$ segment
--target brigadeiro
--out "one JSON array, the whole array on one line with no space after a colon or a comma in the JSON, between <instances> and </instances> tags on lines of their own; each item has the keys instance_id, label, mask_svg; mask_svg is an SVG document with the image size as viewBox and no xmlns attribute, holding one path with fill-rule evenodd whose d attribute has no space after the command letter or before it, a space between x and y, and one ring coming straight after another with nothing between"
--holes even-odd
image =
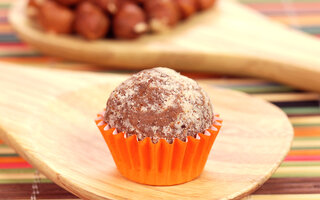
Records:
<instances>
[{"instance_id":1,"label":"brigadeiro","mask_svg":"<svg viewBox=\"0 0 320 200\"><path fill-rule=\"evenodd\" d=\"M159 67L145 70L133 75L128 79L119 85L110 95L104 113L98 115L96 122L108 146L119 171L126 177L131 180L141 183L152 185L173 185L183 183L191 180L199 176L204 167L212 145L220 129L222 120L217 116L213 114L211 102L208 95L199 85L196 81L181 75L172 69Z\"/></svg>"},{"instance_id":2,"label":"brigadeiro","mask_svg":"<svg viewBox=\"0 0 320 200\"><path fill-rule=\"evenodd\" d=\"M165 138L171 144L175 138L185 141L188 136L195 137L197 133L202 132L211 127L213 120L213 115L212 106L209 98L205 91L192 79L183 76L171 69L165 68L156 68L145 70L132 76L113 91L107 102L105 116L105 120L111 127L115 127L119 130L126 132L126 136L137 135L138 140L142 140L149 136L154 144L161 138Z\"/></svg>"}]
</instances>

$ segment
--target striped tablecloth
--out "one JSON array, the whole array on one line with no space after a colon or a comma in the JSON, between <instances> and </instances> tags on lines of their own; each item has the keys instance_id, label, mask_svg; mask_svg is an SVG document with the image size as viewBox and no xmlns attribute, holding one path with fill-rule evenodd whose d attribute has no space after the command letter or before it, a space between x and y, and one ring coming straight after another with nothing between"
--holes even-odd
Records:
<instances>
[{"instance_id":1,"label":"striped tablecloth","mask_svg":"<svg viewBox=\"0 0 320 200\"><path fill-rule=\"evenodd\" d=\"M194 78L207 78L212 85L242 91L267 100L279 106L289 117L294 127L295 132L295 136L291 150L279 168L263 186L248 198L260 200L269 199L299 200L320 199L320 95L309 92L299 91L289 87L268 81L255 79L248 79L229 77L225 77L209 74L189 74ZM38 173L34 168L15 153L16 152L1 141L0 142L0 199L72 199L78 198L53 183L43 175ZM314 35L320 37L320 0L240 0L246 5L266 15L273 20ZM8 23L7 18L8 9L13 0L0 0L0 61L4 61L33 66L59 68L79 70L102 71L97 67L84 64L74 63L63 60L42 55L35 51L29 46L19 41ZM109 70L108 72L124 72L122 71L113 71Z\"/></svg>"}]
</instances>

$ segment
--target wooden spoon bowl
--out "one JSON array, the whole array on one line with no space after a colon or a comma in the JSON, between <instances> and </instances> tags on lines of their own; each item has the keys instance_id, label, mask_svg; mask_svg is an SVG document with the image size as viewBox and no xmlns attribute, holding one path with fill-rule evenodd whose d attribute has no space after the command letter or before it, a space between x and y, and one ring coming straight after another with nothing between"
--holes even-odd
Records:
<instances>
[{"instance_id":1,"label":"wooden spoon bowl","mask_svg":"<svg viewBox=\"0 0 320 200\"><path fill-rule=\"evenodd\" d=\"M320 43L318 39L290 29L282 25L271 22L262 16L232 0L221 0L215 8L200 13L181 23L176 27L166 33L158 35L147 35L135 40L128 41L110 40L86 41L78 37L47 34L37 28L28 18L25 13L26 0L19 0L12 8L9 19L14 28L22 39L46 54L62 57L67 59L86 62L109 67L138 69L157 66L164 66L182 70L194 70L206 72L217 72L227 74L261 77L287 84L296 87L320 92Z\"/></svg>"},{"instance_id":2,"label":"wooden spoon bowl","mask_svg":"<svg viewBox=\"0 0 320 200\"><path fill-rule=\"evenodd\" d=\"M201 176L193 181L180 185L165 187L160 187L143 185L132 182L122 177L117 170L107 147L94 122L96 114L104 108L108 95L126 76L107 74L103 75L87 73L54 71L50 70L28 69L2 64L0 71L0 136L31 164L56 183L81 198L88 199L229 199L240 198L254 191L266 181L277 168L289 150L293 136L292 127L285 114L278 108L262 100L237 92L224 89L217 89L210 85L202 84L204 88L209 94L215 107L215 112L220 114L224 121L223 127L214 145L205 168Z\"/></svg>"}]
</instances>

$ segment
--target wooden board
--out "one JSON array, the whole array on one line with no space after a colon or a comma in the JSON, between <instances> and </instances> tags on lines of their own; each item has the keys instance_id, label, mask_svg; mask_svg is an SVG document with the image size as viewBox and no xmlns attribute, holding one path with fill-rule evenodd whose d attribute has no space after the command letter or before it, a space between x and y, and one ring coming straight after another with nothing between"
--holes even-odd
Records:
<instances>
[{"instance_id":1,"label":"wooden board","mask_svg":"<svg viewBox=\"0 0 320 200\"><path fill-rule=\"evenodd\" d=\"M222 130L215 143L204 171L198 179L185 184L167 187L146 186L129 181L122 177L116 169L111 156L103 139L94 123L95 115L103 109L107 98L112 89L127 77L123 75L97 74L25 68L21 68L1 63L0 74L0 137L14 148L28 161L53 181L81 198L90 199L220 199L232 199L242 197L252 192L264 183L277 168L289 150L293 136L292 127L285 114L278 108L264 101L239 92L217 88L204 84L202 85L210 95L215 107L215 112L220 113L224 121Z\"/></svg>"},{"instance_id":2,"label":"wooden board","mask_svg":"<svg viewBox=\"0 0 320 200\"><path fill-rule=\"evenodd\" d=\"M320 92L320 43L318 39L290 29L282 25L272 22L253 11L231 0L221 0L215 8L199 14L182 23L169 32L159 35L147 35L137 40L127 41L104 40L89 42L75 37L48 35L36 28L25 16L25 0L18 0L16 5L12 8L9 18L12 25L22 39L46 54L53 55L73 60L86 62L109 67L138 69L157 66L164 66L182 70L192 70L266 78L300 88Z\"/></svg>"}]
</instances>

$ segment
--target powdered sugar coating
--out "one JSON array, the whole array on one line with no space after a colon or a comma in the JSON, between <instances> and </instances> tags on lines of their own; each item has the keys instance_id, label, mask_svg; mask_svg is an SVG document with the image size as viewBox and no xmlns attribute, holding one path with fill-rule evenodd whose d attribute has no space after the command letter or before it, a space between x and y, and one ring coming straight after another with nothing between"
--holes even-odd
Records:
<instances>
[{"instance_id":1,"label":"powdered sugar coating","mask_svg":"<svg viewBox=\"0 0 320 200\"><path fill-rule=\"evenodd\" d=\"M105 121L110 127L114 127L121 131L125 132L127 137L136 134L138 139L142 140L146 137L150 137L155 144L161 138L165 138L170 144L176 138L185 141L187 136L191 136L195 137L197 133L202 132L211 127L214 117L210 100L208 96L202 88L193 80L181 75L173 70L166 68L155 68L144 70L134 75L122 83L112 92L107 102L106 111L104 115Z\"/></svg>"}]
</instances>

